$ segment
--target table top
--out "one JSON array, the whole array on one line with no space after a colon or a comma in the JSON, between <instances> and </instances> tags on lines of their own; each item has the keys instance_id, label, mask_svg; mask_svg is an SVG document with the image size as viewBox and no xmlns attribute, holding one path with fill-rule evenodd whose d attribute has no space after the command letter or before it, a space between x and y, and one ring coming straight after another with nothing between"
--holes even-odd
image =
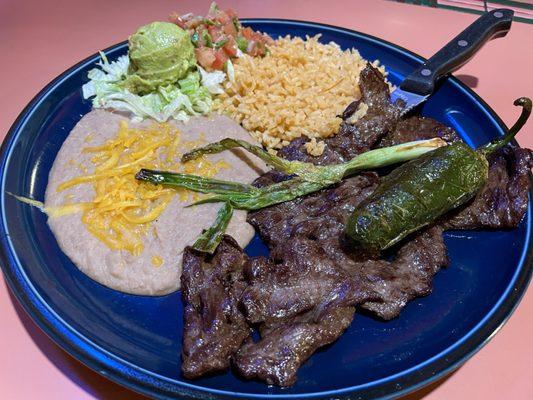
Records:
<instances>
[{"instance_id":1,"label":"table top","mask_svg":"<svg viewBox=\"0 0 533 400\"><path fill-rule=\"evenodd\" d=\"M0 42L2 89L0 93L0 141L4 137L17 115L39 90L68 67L101 49L124 40L142 24L156 20L163 20L173 11L205 14L211 0L116 0L68 1L54 0L40 1L1 0L0 5ZM4 281L0 279L0 314L3 320L0 335L0 398L14 400L33 398L62 400L73 399L144 398L105 379L69 356L58 347L32 322L9 292ZM234 8L240 17L263 17L307 20L346 27L382 38L428 57L475 19L475 15L439 9L375 0L298 1L276 0L250 1L220 0L221 8ZM408 396L402 400L424 399L429 400L483 398L487 400L506 398L520 400L530 398L533 393L533 348L529 337L533 322L533 290L530 289L509 321L489 343L454 373ZM474 59L454 74L472 88L498 113L508 126L517 118L517 109L512 104L513 100L524 95L533 96L531 41L533 37L533 25L515 22L507 37L487 44ZM517 137L522 146L533 147L533 123L531 119Z\"/></svg>"}]
</instances>

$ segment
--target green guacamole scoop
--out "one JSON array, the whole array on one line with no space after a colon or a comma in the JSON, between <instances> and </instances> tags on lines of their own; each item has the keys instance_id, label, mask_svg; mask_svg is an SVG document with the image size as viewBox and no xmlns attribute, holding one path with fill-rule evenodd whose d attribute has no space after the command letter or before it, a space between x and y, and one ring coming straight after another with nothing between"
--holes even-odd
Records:
<instances>
[{"instance_id":1,"label":"green guacamole scoop","mask_svg":"<svg viewBox=\"0 0 533 400\"><path fill-rule=\"evenodd\" d=\"M144 94L155 91L159 87L172 84L185 77L196 63L193 46L188 33L174 24L166 22L153 22L138 29L134 34L129 37L129 56L130 60L129 75L122 84L130 91L137 94Z\"/></svg>"}]
</instances>

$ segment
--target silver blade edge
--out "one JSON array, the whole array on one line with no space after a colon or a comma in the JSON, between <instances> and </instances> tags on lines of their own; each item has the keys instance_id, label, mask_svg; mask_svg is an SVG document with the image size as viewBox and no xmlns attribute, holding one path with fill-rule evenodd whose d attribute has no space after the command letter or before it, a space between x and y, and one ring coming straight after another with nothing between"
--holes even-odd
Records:
<instances>
[{"instance_id":1,"label":"silver blade edge","mask_svg":"<svg viewBox=\"0 0 533 400\"><path fill-rule=\"evenodd\" d=\"M419 95L415 93L409 92L396 88L391 94L391 102L394 104L397 100L401 100L405 104L401 111L401 115L403 115L426 100L429 96L425 96Z\"/></svg>"}]
</instances>

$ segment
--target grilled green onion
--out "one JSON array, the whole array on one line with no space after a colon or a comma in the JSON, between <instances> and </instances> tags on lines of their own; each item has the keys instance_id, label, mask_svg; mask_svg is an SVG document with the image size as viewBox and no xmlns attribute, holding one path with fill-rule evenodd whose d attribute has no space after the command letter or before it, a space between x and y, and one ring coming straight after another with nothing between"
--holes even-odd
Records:
<instances>
[{"instance_id":1,"label":"grilled green onion","mask_svg":"<svg viewBox=\"0 0 533 400\"><path fill-rule=\"evenodd\" d=\"M233 208L230 203L225 203L219 210L215 221L211 227L210 227L201 234L195 242L192 247L199 251L211 254L215 251L220 242L233 214Z\"/></svg>"},{"instance_id":2,"label":"grilled green onion","mask_svg":"<svg viewBox=\"0 0 533 400\"><path fill-rule=\"evenodd\" d=\"M328 166L317 166L313 164L295 161L288 161L267 152L261 148L244 141L232 139L226 139L192 151L182 156L182 161L188 161L206 154L213 154L238 147L242 148L257 156L277 170L296 176L290 180L259 188L246 184L220 180L185 174L143 169L136 174L136 179L215 195L197 202L192 205L214 202L225 202L218 214L215 223L199 237L193 246L197 250L212 253L216 248L229 222L233 209L255 210L294 199L301 196L315 192L338 182L344 177L365 169L377 168L412 159L447 144L440 139L435 139L413 142L370 151L357 156L346 163Z\"/></svg>"},{"instance_id":3,"label":"grilled green onion","mask_svg":"<svg viewBox=\"0 0 533 400\"><path fill-rule=\"evenodd\" d=\"M212 154L236 147L242 147L255 154L278 170L288 174L298 175L290 180L259 188L240 183L220 180L179 173L143 169L136 175L137 179L179 188L183 188L202 193L208 193L216 195L202 200L194 204L200 204L210 202L228 202L236 209L255 210L283 202L292 200L303 195L315 192L338 182L344 177L354 174L362 170L376 168L410 160L447 144L439 138L407 143L385 148L377 149L358 155L346 163L328 166L316 166L310 163L284 160L246 142L231 139L227 139L202 148L185 155L183 159L188 160L195 158L203 154Z\"/></svg>"},{"instance_id":4,"label":"grilled green onion","mask_svg":"<svg viewBox=\"0 0 533 400\"><path fill-rule=\"evenodd\" d=\"M255 155L276 170L291 175L296 175L303 180L327 185L339 182L344 176L351 175L361 170L378 168L412 159L446 144L443 140L436 138L428 140L411 142L389 147L368 151L357 156L345 163L326 166L318 166L310 163L295 161L289 161L269 153L260 147L251 144L246 141L228 138L191 151L182 156L182 161L186 162L206 154L215 154L238 147L242 148Z\"/></svg>"}]
</instances>

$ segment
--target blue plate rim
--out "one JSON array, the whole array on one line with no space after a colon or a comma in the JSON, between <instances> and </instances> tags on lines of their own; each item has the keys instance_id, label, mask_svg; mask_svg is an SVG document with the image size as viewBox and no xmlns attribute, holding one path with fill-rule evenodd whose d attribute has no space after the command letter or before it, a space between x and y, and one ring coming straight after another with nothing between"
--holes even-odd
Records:
<instances>
[{"instance_id":1,"label":"blue plate rim","mask_svg":"<svg viewBox=\"0 0 533 400\"><path fill-rule=\"evenodd\" d=\"M274 395L231 392L207 388L185 382L178 382L153 373L119 358L108 352L74 330L46 304L27 277L11 245L5 222L5 210L3 206L5 198L5 167L9 160L12 144L40 101L60 83L88 63L93 63L99 54L95 53L70 67L45 86L28 104L19 115L9 130L0 149L1 190L0 197L1 210L0 227L0 255L1 265L7 284L17 300L32 319L53 341L69 354L103 376L121 385L147 395L174 399L177 394L191 398L205 397L207 393L222 398L330 398L346 398L354 394L365 394L365 398L391 398L406 394L429 384L458 368L484 346L499 330L513 313L526 291L533 272L533 247L529 233L521 256L520 263L504 293L488 314L466 335L451 346L426 361L392 376L360 385L335 390L300 394L278 394ZM374 36L346 28L320 23L286 19L251 18L240 20L244 23L266 23L276 25L291 25L324 29L361 37L400 52L419 63L425 62L424 58L402 47ZM504 131L506 126L489 105L474 92L454 77L449 77L450 81L465 94L480 104L484 114ZM101 50L106 53L117 50L125 45L125 41ZM531 208L527 214L527 224L531 227ZM533 194L533 188L530 192L530 199ZM130 369L124 372L124 366Z\"/></svg>"}]
</instances>

